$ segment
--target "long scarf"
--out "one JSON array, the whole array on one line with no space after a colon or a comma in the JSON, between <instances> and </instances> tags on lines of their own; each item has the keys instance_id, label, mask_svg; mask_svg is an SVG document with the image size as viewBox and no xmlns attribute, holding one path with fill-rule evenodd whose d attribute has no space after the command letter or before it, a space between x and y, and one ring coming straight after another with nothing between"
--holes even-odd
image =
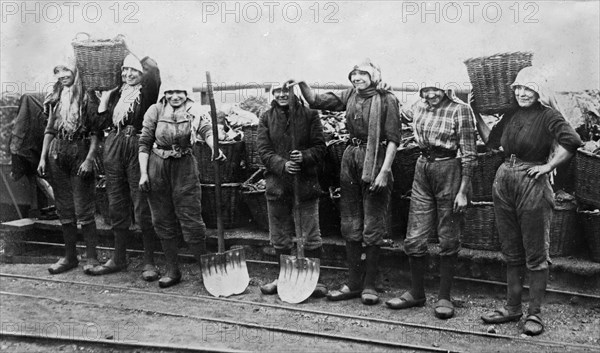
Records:
<instances>
[{"instance_id":1,"label":"long scarf","mask_svg":"<svg viewBox=\"0 0 600 353\"><path fill-rule=\"evenodd\" d=\"M383 158L378 158L381 139L381 132L382 120L384 117L383 107L380 95L374 87L369 87L368 89L361 91L356 90L356 94L351 94L347 104L347 115L354 118L362 118L362 104L357 102L356 96L367 99L372 97L368 118L369 118L368 136L365 157L363 164L363 170L361 178L364 183L370 183L374 181L380 170L383 164Z\"/></svg>"},{"instance_id":2,"label":"long scarf","mask_svg":"<svg viewBox=\"0 0 600 353\"><path fill-rule=\"evenodd\" d=\"M120 97L113 111L112 121L114 126L119 127L120 125L135 108L135 104L140 101L140 97L141 83L134 86L131 86L127 84L123 84L120 90Z\"/></svg>"}]
</instances>

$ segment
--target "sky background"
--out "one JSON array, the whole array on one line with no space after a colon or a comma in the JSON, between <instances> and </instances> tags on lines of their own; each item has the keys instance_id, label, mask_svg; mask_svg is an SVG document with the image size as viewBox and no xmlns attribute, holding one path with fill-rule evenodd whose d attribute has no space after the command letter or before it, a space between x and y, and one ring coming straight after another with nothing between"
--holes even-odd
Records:
<instances>
[{"instance_id":1,"label":"sky background","mask_svg":"<svg viewBox=\"0 0 600 353\"><path fill-rule=\"evenodd\" d=\"M210 70L214 82L223 84L281 82L289 78L322 84L331 83L348 84L347 75L354 64L368 57L381 66L383 79L395 86L407 86L433 79L441 83L453 83L467 87L468 77L463 61L469 58L513 51L534 51L534 65L545 69L554 88L560 92L600 88L600 1L457 1L453 7L446 2L400 1L297 1L293 2L267 1L246 2L228 1L122 1L71 2L70 8L64 2L2 1L0 82L4 91L29 92L53 82L52 69L71 49L71 41L77 32L87 32L97 38L111 38L120 33L125 35L129 48L140 57L148 55L157 61L165 80L185 81L186 85L199 86L205 82L205 70Z\"/></svg>"}]
</instances>

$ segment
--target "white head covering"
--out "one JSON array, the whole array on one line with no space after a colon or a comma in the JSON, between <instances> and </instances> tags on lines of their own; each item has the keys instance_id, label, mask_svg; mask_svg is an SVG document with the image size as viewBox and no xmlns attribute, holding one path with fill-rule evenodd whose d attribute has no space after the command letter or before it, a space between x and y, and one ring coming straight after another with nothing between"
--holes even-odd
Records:
<instances>
[{"instance_id":1,"label":"white head covering","mask_svg":"<svg viewBox=\"0 0 600 353\"><path fill-rule=\"evenodd\" d=\"M381 70L379 66L371 62L370 58L365 58L362 62L354 66L352 70L348 73L348 79L351 80L350 77L352 73L356 70L363 71L369 73L372 83L376 86L381 80Z\"/></svg>"},{"instance_id":2,"label":"white head covering","mask_svg":"<svg viewBox=\"0 0 600 353\"><path fill-rule=\"evenodd\" d=\"M125 58L122 65L122 69L128 67L128 68L132 68L142 73L144 72L142 65L140 61L135 55L130 53Z\"/></svg>"},{"instance_id":3,"label":"white head covering","mask_svg":"<svg viewBox=\"0 0 600 353\"><path fill-rule=\"evenodd\" d=\"M513 89L517 86L523 86L528 88L538 94L540 103L544 105L555 109L564 115L552 89L550 88L546 77L542 71L536 67L530 66L520 70L515 80L511 85Z\"/></svg>"}]
</instances>

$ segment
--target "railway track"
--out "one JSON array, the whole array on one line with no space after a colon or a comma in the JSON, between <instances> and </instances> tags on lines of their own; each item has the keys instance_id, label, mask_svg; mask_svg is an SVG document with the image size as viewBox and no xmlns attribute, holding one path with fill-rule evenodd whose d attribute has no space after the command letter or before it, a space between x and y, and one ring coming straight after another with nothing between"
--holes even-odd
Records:
<instances>
[{"instance_id":1,"label":"railway track","mask_svg":"<svg viewBox=\"0 0 600 353\"><path fill-rule=\"evenodd\" d=\"M588 299L596 300L600 300L600 295L591 293L585 293L553 288L547 288L547 294L552 294L566 297L567 298L575 296ZM464 277L455 276L455 280L468 283L500 287L507 287L505 282ZM22 243L37 246L46 246L63 248L65 244L51 242L29 241L25 241ZM278 266L277 262L270 261L252 260L247 259L246 262L252 264L257 264L273 266ZM345 267L329 266L322 266L319 267L324 270L339 271L347 272L349 270ZM143 250L127 249L127 253L132 254L143 254ZM96 249L108 251L114 251L114 248L110 247L104 247L98 246ZM180 257L188 258L194 260L193 255L187 254L179 254ZM77 245L78 248L85 249L85 245ZM523 288L527 289L530 287L526 284ZM157 255L162 255L162 252L156 252Z\"/></svg>"},{"instance_id":2,"label":"railway track","mask_svg":"<svg viewBox=\"0 0 600 353\"><path fill-rule=\"evenodd\" d=\"M144 290L132 287L54 279L4 273L0 273L4 283L3 290L0 294L4 302L26 300L36 303L53 303L62 305L85 306L99 311L163 317L184 320L191 323L203 323L207 325L225 325L230 328L268 332L286 337L298 337L299 342L318 342L325 346L340 347L351 343L372 350L376 347L383 350L393 349L397 350L443 352L452 351L471 351L470 347L492 347L499 351L554 351L558 352L581 351L598 351L596 346L517 337L406 322L317 310L312 310L299 306L281 305L200 295L189 296L173 293ZM105 293L119 293L115 298ZM182 350L197 348L183 346ZM6 291L12 287L19 290ZM440 342L436 347L432 342ZM152 345L151 341L143 344Z\"/></svg>"}]
</instances>

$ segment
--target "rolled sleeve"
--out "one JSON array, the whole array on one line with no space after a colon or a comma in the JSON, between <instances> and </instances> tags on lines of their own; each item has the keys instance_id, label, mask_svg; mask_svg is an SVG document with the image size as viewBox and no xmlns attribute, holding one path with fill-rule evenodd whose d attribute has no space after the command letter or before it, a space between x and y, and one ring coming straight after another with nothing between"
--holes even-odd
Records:
<instances>
[{"instance_id":1,"label":"rolled sleeve","mask_svg":"<svg viewBox=\"0 0 600 353\"><path fill-rule=\"evenodd\" d=\"M399 145L401 139L400 118L400 105L398 100L392 93L388 93L385 97L386 111L387 113L385 119L385 137L389 142L393 142Z\"/></svg>"},{"instance_id":2,"label":"rolled sleeve","mask_svg":"<svg viewBox=\"0 0 600 353\"><path fill-rule=\"evenodd\" d=\"M455 115L456 121L458 128L457 135L458 133L458 143L461 154L462 175L470 177L473 175L473 171L477 164L476 133L474 119L468 106L461 104Z\"/></svg>"},{"instance_id":3,"label":"rolled sleeve","mask_svg":"<svg viewBox=\"0 0 600 353\"><path fill-rule=\"evenodd\" d=\"M150 154L153 145L155 140L155 133L158 120L159 112L157 104L151 106L145 114L144 117L142 131L141 135L139 139L139 153L143 153Z\"/></svg>"},{"instance_id":4,"label":"rolled sleeve","mask_svg":"<svg viewBox=\"0 0 600 353\"><path fill-rule=\"evenodd\" d=\"M577 133L573 128L564 118L559 112L555 112L552 116L548 125L549 130L559 144L571 153L575 153L576 151L583 143L581 139Z\"/></svg>"}]
</instances>

